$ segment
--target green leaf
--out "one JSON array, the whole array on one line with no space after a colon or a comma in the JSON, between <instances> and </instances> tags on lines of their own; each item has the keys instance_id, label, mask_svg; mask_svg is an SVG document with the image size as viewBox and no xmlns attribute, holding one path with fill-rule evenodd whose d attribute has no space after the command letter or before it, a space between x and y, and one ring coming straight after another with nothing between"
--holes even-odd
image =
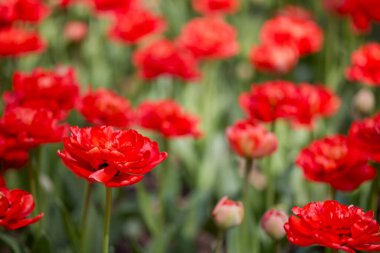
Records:
<instances>
[{"instance_id":1,"label":"green leaf","mask_svg":"<svg viewBox=\"0 0 380 253\"><path fill-rule=\"evenodd\" d=\"M0 233L0 240L4 242L12 251L12 252L17 253L23 253L23 252L17 240L14 238L2 233L1 235Z\"/></svg>"}]
</instances>

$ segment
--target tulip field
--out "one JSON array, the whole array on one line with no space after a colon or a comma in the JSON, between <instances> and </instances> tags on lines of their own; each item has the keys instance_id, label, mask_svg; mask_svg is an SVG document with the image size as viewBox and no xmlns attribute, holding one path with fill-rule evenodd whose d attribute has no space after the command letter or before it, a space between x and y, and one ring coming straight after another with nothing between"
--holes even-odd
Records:
<instances>
[{"instance_id":1,"label":"tulip field","mask_svg":"<svg viewBox=\"0 0 380 253\"><path fill-rule=\"evenodd\" d=\"M0 253L339 253L380 252L380 2L376 0L324 0L318 1L270 0L0 0Z\"/></svg>"}]
</instances>

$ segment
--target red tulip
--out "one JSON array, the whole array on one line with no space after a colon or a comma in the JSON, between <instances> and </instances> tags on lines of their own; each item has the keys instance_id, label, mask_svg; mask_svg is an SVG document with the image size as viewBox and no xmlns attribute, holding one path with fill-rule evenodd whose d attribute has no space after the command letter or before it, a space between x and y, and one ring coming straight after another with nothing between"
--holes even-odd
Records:
<instances>
[{"instance_id":1,"label":"red tulip","mask_svg":"<svg viewBox=\"0 0 380 253\"><path fill-rule=\"evenodd\" d=\"M369 43L364 45L357 50L352 54L352 65L348 68L346 72L346 76L350 81L354 81L362 83L369 86L380 86L380 43Z\"/></svg>"},{"instance_id":2,"label":"red tulip","mask_svg":"<svg viewBox=\"0 0 380 253\"><path fill-rule=\"evenodd\" d=\"M74 107L79 95L79 84L77 83L75 73L73 68L63 67L56 67L54 70L46 70L39 67L28 74L26 73L16 72L13 77L13 91L5 93L4 98L7 108L13 108L19 106L37 109L46 109L51 111L58 116L62 114L62 112L67 112Z\"/></svg>"},{"instance_id":3,"label":"red tulip","mask_svg":"<svg viewBox=\"0 0 380 253\"><path fill-rule=\"evenodd\" d=\"M188 50L197 58L202 59L222 59L234 56L239 52L239 45L237 41L237 33L234 27L223 21L223 19L212 17L203 17L201 18L196 18L187 23L183 28L180 35L177 40L179 46Z\"/></svg>"},{"instance_id":4,"label":"red tulip","mask_svg":"<svg viewBox=\"0 0 380 253\"><path fill-rule=\"evenodd\" d=\"M295 19L304 20L313 20L313 15L307 10L299 6L295 5L288 5L283 8L279 10L276 14L276 16L282 16L291 18Z\"/></svg>"},{"instance_id":5,"label":"red tulip","mask_svg":"<svg viewBox=\"0 0 380 253\"><path fill-rule=\"evenodd\" d=\"M90 1L93 5L96 11L101 12L114 12L125 11L135 7L135 6L139 6L140 2L140 0L90 0Z\"/></svg>"},{"instance_id":6,"label":"red tulip","mask_svg":"<svg viewBox=\"0 0 380 253\"><path fill-rule=\"evenodd\" d=\"M353 191L366 181L374 179L376 175L376 171L372 166L368 165L368 161L359 157L351 150L350 150L345 136L337 135L336 136L328 137L314 142L308 147L302 150L296 161L297 165L301 167L305 176L308 180L325 183L329 184L336 189L346 191Z\"/></svg>"},{"instance_id":7,"label":"red tulip","mask_svg":"<svg viewBox=\"0 0 380 253\"><path fill-rule=\"evenodd\" d=\"M142 180L145 174L151 170L167 158L167 153L159 151L157 143L133 130L115 130L111 127L100 126L102 127L79 128L77 127L71 127L71 136L64 138L64 150L57 152L66 166L76 175L83 178L92 183L97 182L103 183L107 187L120 187L134 184Z\"/></svg>"},{"instance_id":8,"label":"red tulip","mask_svg":"<svg viewBox=\"0 0 380 253\"><path fill-rule=\"evenodd\" d=\"M198 63L191 53L180 48L170 41L165 39L161 40L155 41L135 51L133 58L133 62L139 70L140 76L146 79L152 79L163 75L167 75L180 78L186 80L191 80L198 79L200 75L198 68Z\"/></svg>"},{"instance_id":9,"label":"red tulip","mask_svg":"<svg viewBox=\"0 0 380 253\"><path fill-rule=\"evenodd\" d=\"M0 2L0 26L5 25L10 25L15 22L18 21L37 23L43 19L48 13L48 9L41 0L7 0Z\"/></svg>"},{"instance_id":10,"label":"red tulip","mask_svg":"<svg viewBox=\"0 0 380 253\"><path fill-rule=\"evenodd\" d=\"M145 9L141 8L133 9L126 12L122 12L117 15L114 24L109 33L111 38L124 43L130 44L134 44L151 35L160 33L164 31L166 27L166 23L163 18Z\"/></svg>"},{"instance_id":11,"label":"red tulip","mask_svg":"<svg viewBox=\"0 0 380 253\"><path fill-rule=\"evenodd\" d=\"M162 100L160 101L148 101L144 102L139 106L137 114L139 125L144 128L156 131L161 134L167 138L173 138L185 136L191 136L196 138L201 136L201 132L199 131L198 126L199 121L198 118L192 115L185 112L181 106L174 101L170 100Z\"/></svg>"},{"instance_id":12,"label":"red tulip","mask_svg":"<svg viewBox=\"0 0 380 253\"><path fill-rule=\"evenodd\" d=\"M42 213L32 218L27 218L27 216L31 214L34 208L34 203L33 196L27 192L19 189L12 190L6 189L4 186L0 188L0 226L4 226L6 228L11 230L15 230L29 225L34 223L38 221L42 218L44 214Z\"/></svg>"},{"instance_id":13,"label":"red tulip","mask_svg":"<svg viewBox=\"0 0 380 253\"><path fill-rule=\"evenodd\" d=\"M274 44L262 44L257 46L253 46L250 53L250 59L252 64L257 70L265 72L278 73L286 73L292 70L296 65L298 61L299 56L298 55L298 51L294 48L290 46L281 46Z\"/></svg>"},{"instance_id":14,"label":"red tulip","mask_svg":"<svg viewBox=\"0 0 380 253\"><path fill-rule=\"evenodd\" d=\"M28 150L20 144L15 136L8 135L0 129L0 173L3 173L7 169L13 168L17 169L25 166L29 158Z\"/></svg>"},{"instance_id":15,"label":"red tulip","mask_svg":"<svg viewBox=\"0 0 380 253\"><path fill-rule=\"evenodd\" d=\"M36 53L40 52L45 48L45 44L42 40L37 33L17 28L9 27L0 28L0 57L16 57L24 55L30 53Z\"/></svg>"},{"instance_id":16,"label":"red tulip","mask_svg":"<svg viewBox=\"0 0 380 253\"><path fill-rule=\"evenodd\" d=\"M351 253L358 251L380 251L380 226L374 218L374 214L372 211L366 212L359 208L352 205L346 206L335 201L330 200L323 202L316 202L310 203L303 208L295 207L292 210L295 215L290 217L288 223L284 224L288 240L292 243L303 247L317 245L340 250Z\"/></svg>"},{"instance_id":17,"label":"red tulip","mask_svg":"<svg viewBox=\"0 0 380 253\"><path fill-rule=\"evenodd\" d=\"M349 145L363 156L367 159L380 163L380 114L377 114L376 116L359 121L353 123L350 128L349 133Z\"/></svg>"},{"instance_id":18,"label":"red tulip","mask_svg":"<svg viewBox=\"0 0 380 253\"><path fill-rule=\"evenodd\" d=\"M234 151L239 155L243 157L254 158L261 158L270 155L276 151L278 144L276 137L273 133L268 132L262 125L256 124L251 121L247 120L243 120L237 122L232 126L227 129L226 133L230 144Z\"/></svg>"},{"instance_id":19,"label":"red tulip","mask_svg":"<svg viewBox=\"0 0 380 253\"><path fill-rule=\"evenodd\" d=\"M79 101L78 109L85 118L89 122L96 125L107 125L117 127L127 127L132 124L133 116L132 108L129 101L123 97L118 96L113 92L109 90L103 89L97 89L99 90L89 92L84 96L82 97L80 103Z\"/></svg>"},{"instance_id":20,"label":"red tulip","mask_svg":"<svg viewBox=\"0 0 380 253\"><path fill-rule=\"evenodd\" d=\"M296 18L285 16L278 16L265 22L260 34L260 37L263 44L276 44L286 46L291 46L295 47L298 51L299 55L302 56L317 52L321 50L323 42L323 31L314 21Z\"/></svg>"},{"instance_id":21,"label":"red tulip","mask_svg":"<svg viewBox=\"0 0 380 253\"><path fill-rule=\"evenodd\" d=\"M239 6L239 1L241 0L192 0L193 9L200 13L205 14L231 14L236 12Z\"/></svg>"},{"instance_id":22,"label":"red tulip","mask_svg":"<svg viewBox=\"0 0 380 253\"><path fill-rule=\"evenodd\" d=\"M67 133L67 125L60 125L58 119L53 114L53 113L45 109L34 109L19 107L6 110L0 121L0 130L7 134L16 138L19 145L27 147L34 147L41 144L57 142L61 141L63 136Z\"/></svg>"}]
</instances>

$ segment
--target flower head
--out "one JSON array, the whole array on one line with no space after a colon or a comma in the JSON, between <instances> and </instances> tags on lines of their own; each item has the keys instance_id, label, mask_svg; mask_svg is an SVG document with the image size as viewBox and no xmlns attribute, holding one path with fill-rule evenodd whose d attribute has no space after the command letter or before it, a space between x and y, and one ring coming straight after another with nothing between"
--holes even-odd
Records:
<instances>
[{"instance_id":1,"label":"flower head","mask_svg":"<svg viewBox=\"0 0 380 253\"><path fill-rule=\"evenodd\" d=\"M284 227L285 223L287 222L289 218L287 214L280 210L275 209L271 209L267 211L266 211L262 218L261 219L261 228L271 237L276 240L279 240L283 238L286 234Z\"/></svg>"},{"instance_id":2,"label":"flower head","mask_svg":"<svg viewBox=\"0 0 380 253\"><path fill-rule=\"evenodd\" d=\"M7 0L0 2L0 26L10 25L17 21L29 22L32 23L37 23L43 19L48 13L48 9L43 3L43 1L39 0Z\"/></svg>"},{"instance_id":3,"label":"flower head","mask_svg":"<svg viewBox=\"0 0 380 253\"><path fill-rule=\"evenodd\" d=\"M236 202L231 200L226 196L225 195L218 203L215 207L212 213L212 215L216 224L223 229L225 229L240 225L242 223L244 216L244 208L242 202Z\"/></svg>"},{"instance_id":4,"label":"flower head","mask_svg":"<svg viewBox=\"0 0 380 253\"><path fill-rule=\"evenodd\" d=\"M78 109L85 118L89 122L96 125L105 125L117 127L127 127L131 125L133 120L133 114L131 106L129 101L123 97L118 96L113 92L109 90L103 89L97 89L99 90L89 92L84 96L81 99L78 106Z\"/></svg>"},{"instance_id":5,"label":"flower head","mask_svg":"<svg viewBox=\"0 0 380 253\"><path fill-rule=\"evenodd\" d=\"M341 204L336 201L329 200L324 202L315 202L307 204L304 208L294 207L292 210L295 216L291 216L285 226L288 240L292 243L301 246L307 246L318 245L326 247L345 251L351 253L355 253L357 249L359 251L380 251L380 226L374 218L374 214L372 211L366 212L359 208L352 205L348 206Z\"/></svg>"},{"instance_id":6,"label":"flower head","mask_svg":"<svg viewBox=\"0 0 380 253\"><path fill-rule=\"evenodd\" d=\"M38 221L42 218L44 214L42 213L32 218L27 218L27 216L31 214L34 208L34 203L33 196L27 192L20 189L10 190L2 186L0 189L0 226L4 226L6 228L11 230L15 230L29 225L34 223Z\"/></svg>"},{"instance_id":7,"label":"flower head","mask_svg":"<svg viewBox=\"0 0 380 253\"><path fill-rule=\"evenodd\" d=\"M186 80L193 80L199 78L200 74L198 68L198 63L192 54L189 52L180 48L172 42L163 38L162 40L153 41L153 42L135 51L133 58L134 63L139 70L140 76L146 79L152 79L164 75L168 75Z\"/></svg>"},{"instance_id":8,"label":"flower head","mask_svg":"<svg viewBox=\"0 0 380 253\"><path fill-rule=\"evenodd\" d=\"M255 158L261 158L270 155L276 151L278 144L276 137L273 133L268 132L264 127L249 120L244 120L236 122L233 126L228 128L226 132L229 142L231 146L237 154L244 157Z\"/></svg>"},{"instance_id":9,"label":"flower head","mask_svg":"<svg viewBox=\"0 0 380 253\"><path fill-rule=\"evenodd\" d=\"M74 174L85 179L90 182L99 182L108 187L120 187L134 184L142 180L145 174L151 170L167 158L167 153L159 151L157 143L143 136L134 130L116 130L111 127L100 126L96 127L83 128L71 127L71 136L63 138L64 149L58 153L64 163Z\"/></svg>"},{"instance_id":10,"label":"flower head","mask_svg":"<svg viewBox=\"0 0 380 253\"><path fill-rule=\"evenodd\" d=\"M231 14L237 11L237 10L239 6L239 1L241 0L192 0L192 4L194 9L198 12L204 14L210 15L217 14Z\"/></svg>"},{"instance_id":11,"label":"flower head","mask_svg":"<svg viewBox=\"0 0 380 253\"><path fill-rule=\"evenodd\" d=\"M237 33L234 27L233 27L220 18L212 17L202 17L193 19L183 27L181 33L177 39L177 42L179 46L188 50L198 59L225 59L236 55L239 50L239 46L237 42Z\"/></svg>"},{"instance_id":12,"label":"flower head","mask_svg":"<svg viewBox=\"0 0 380 253\"><path fill-rule=\"evenodd\" d=\"M192 115L185 112L183 108L178 104L174 101L170 100L163 100L159 101L148 101L144 102L138 107L137 116L139 125L144 128L156 131L164 136L168 138L174 138L178 137L187 136L200 137L201 133L197 126L199 122L198 118Z\"/></svg>"},{"instance_id":13,"label":"flower head","mask_svg":"<svg viewBox=\"0 0 380 253\"><path fill-rule=\"evenodd\" d=\"M327 183L339 190L350 191L354 190L366 181L373 179L376 175L376 171L372 166L368 165L368 161L359 157L351 149L350 151L346 136L336 135L313 142L310 146L302 150L296 161L297 165L301 167L305 176L308 180Z\"/></svg>"}]
</instances>

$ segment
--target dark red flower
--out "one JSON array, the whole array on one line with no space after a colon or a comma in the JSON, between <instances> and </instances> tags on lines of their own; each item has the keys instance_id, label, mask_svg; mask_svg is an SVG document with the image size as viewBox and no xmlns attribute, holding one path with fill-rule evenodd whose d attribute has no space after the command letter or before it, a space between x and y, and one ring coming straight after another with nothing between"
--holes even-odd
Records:
<instances>
[{"instance_id":1,"label":"dark red flower","mask_svg":"<svg viewBox=\"0 0 380 253\"><path fill-rule=\"evenodd\" d=\"M239 1L241 0L192 0L193 9L200 13L209 15L210 14L230 14L236 12L239 6Z\"/></svg>"},{"instance_id":2,"label":"dark red flower","mask_svg":"<svg viewBox=\"0 0 380 253\"><path fill-rule=\"evenodd\" d=\"M0 173L2 173L6 170L12 168L16 169L24 167L27 162L29 158L28 150L24 147L20 145L20 144L15 136L9 135L4 132L0 129Z\"/></svg>"},{"instance_id":3,"label":"dark red flower","mask_svg":"<svg viewBox=\"0 0 380 253\"><path fill-rule=\"evenodd\" d=\"M140 5L140 0L90 0L92 3L96 11L101 12L114 12L125 11Z\"/></svg>"},{"instance_id":4,"label":"dark red flower","mask_svg":"<svg viewBox=\"0 0 380 253\"><path fill-rule=\"evenodd\" d=\"M254 158L261 158L270 155L276 151L278 144L276 136L272 133L267 131L263 126L253 122L249 120L242 120L237 122L232 126L227 129L226 134L230 145L237 154L243 157Z\"/></svg>"},{"instance_id":5,"label":"dark red flower","mask_svg":"<svg viewBox=\"0 0 380 253\"><path fill-rule=\"evenodd\" d=\"M70 42L79 42L83 41L86 37L88 32L88 26L86 23L79 21L70 21L65 25L64 32L64 38Z\"/></svg>"},{"instance_id":6,"label":"dark red flower","mask_svg":"<svg viewBox=\"0 0 380 253\"><path fill-rule=\"evenodd\" d=\"M144 102L139 106L137 114L139 125L144 128L156 131L168 138L173 138L177 137L186 136L200 137L201 133L198 128L198 124L199 122L198 118L192 115L185 112L181 106L174 101L170 100L162 100L160 101L148 101Z\"/></svg>"},{"instance_id":7,"label":"dark red flower","mask_svg":"<svg viewBox=\"0 0 380 253\"><path fill-rule=\"evenodd\" d=\"M95 91L91 91L81 98L78 108L81 114L85 117L87 121L93 124L100 125L105 125L117 127L127 127L131 125L133 120L133 113L132 108L129 101L123 97L117 95L113 92L109 90L103 89L99 89Z\"/></svg>"},{"instance_id":8,"label":"dark red flower","mask_svg":"<svg viewBox=\"0 0 380 253\"><path fill-rule=\"evenodd\" d=\"M139 70L140 76L146 79L152 79L162 75L168 75L180 78L186 80L196 80L200 75L198 68L198 63L191 53L178 47L169 40L164 39L162 40L158 40L153 42L148 45L136 50L133 56L133 61Z\"/></svg>"},{"instance_id":9,"label":"dark red flower","mask_svg":"<svg viewBox=\"0 0 380 253\"><path fill-rule=\"evenodd\" d=\"M368 164L368 160L358 157L353 151L349 149L347 137L340 135L336 135L315 141L308 147L302 150L295 163L303 170L305 177L309 180L317 182L321 182L329 184L336 189L346 191L353 191L366 181L374 179L376 175L376 170Z\"/></svg>"},{"instance_id":10,"label":"dark red flower","mask_svg":"<svg viewBox=\"0 0 380 253\"><path fill-rule=\"evenodd\" d=\"M347 16L349 17L354 28L356 32L363 33L369 32L371 29L371 22L380 22L380 3L376 0L325 0L324 2L326 7L330 10L338 14Z\"/></svg>"},{"instance_id":11,"label":"dark red flower","mask_svg":"<svg viewBox=\"0 0 380 253\"><path fill-rule=\"evenodd\" d=\"M58 120L51 111L44 109L33 109L20 107L16 107L5 111L5 112L0 121L0 130L8 135L15 136L19 145L27 147L33 147L41 144L48 143L59 142L68 130L66 125L60 125Z\"/></svg>"},{"instance_id":12,"label":"dark red flower","mask_svg":"<svg viewBox=\"0 0 380 253\"><path fill-rule=\"evenodd\" d=\"M287 233L287 237L290 242L297 245L306 247L307 246L318 245L326 247L345 251L351 253L358 251L380 251L380 226L374 218L373 211L365 212L361 209L352 205L346 206L336 201L329 200L322 202L315 202L307 204L304 208L294 207L292 210L295 215L290 217L288 223L285 224L285 229Z\"/></svg>"},{"instance_id":13,"label":"dark red flower","mask_svg":"<svg viewBox=\"0 0 380 253\"><path fill-rule=\"evenodd\" d=\"M0 28L0 57L15 57L24 55L30 53L37 53L42 51L46 46L37 33L12 27L7 27L5 28Z\"/></svg>"},{"instance_id":14,"label":"dark red flower","mask_svg":"<svg viewBox=\"0 0 380 253\"><path fill-rule=\"evenodd\" d=\"M346 77L351 81L361 82L362 83L371 86L380 86L380 43L369 43L362 46L357 50L353 53L351 58L352 64L346 71Z\"/></svg>"},{"instance_id":15,"label":"dark red flower","mask_svg":"<svg viewBox=\"0 0 380 253\"><path fill-rule=\"evenodd\" d=\"M380 163L380 114L377 114L376 116L359 121L353 123L350 128L349 133L349 145L358 152L364 157L373 161Z\"/></svg>"},{"instance_id":16,"label":"dark red flower","mask_svg":"<svg viewBox=\"0 0 380 253\"><path fill-rule=\"evenodd\" d=\"M212 17L202 17L200 18L196 18L187 23L182 29L181 33L177 41L180 47L182 47L192 52L195 57L201 59L222 59L231 57L237 54L239 50L239 45L237 41L237 33L234 27L233 27L220 18Z\"/></svg>"},{"instance_id":17,"label":"dark red flower","mask_svg":"<svg viewBox=\"0 0 380 253\"><path fill-rule=\"evenodd\" d=\"M315 119L324 116L331 116L339 109L340 101L338 97L322 86L312 85L304 83L297 86L291 82L283 81L275 81L252 86L251 92L242 94L239 99L240 105L250 118L266 122L271 122L280 118L289 120L296 124L307 126L312 126Z\"/></svg>"},{"instance_id":18,"label":"dark red flower","mask_svg":"<svg viewBox=\"0 0 380 253\"><path fill-rule=\"evenodd\" d=\"M73 68L59 66L53 70L47 70L40 68L35 69L30 73L26 73L16 72L13 77L13 91L4 93L4 98L7 108L13 108L19 106L37 109L42 108L52 111L57 116L72 109L74 107L79 95L79 86L76 80L75 72Z\"/></svg>"},{"instance_id":19,"label":"dark red flower","mask_svg":"<svg viewBox=\"0 0 380 253\"><path fill-rule=\"evenodd\" d=\"M17 21L29 22L33 23L37 23L43 19L48 13L48 9L41 0L8 0L0 2L0 26L5 25L9 25Z\"/></svg>"},{"instance_id":20,"label":"dark red flower","mask_svg":"<svg viewBox=\"0 0 380 253\"><path fill-rule=\"evenodd\" d=\"M321 28L312 20L308 20L296 18L285 16L278 16L265 22L264 26L262 28L260 35L261 40L263 44L275 44L287 46L291 46L295 47L298 51L299 55L302 56L320 51L322 47L323 41L323 32Z\"/></svg>"},{"instance_id":21,"label":"dark red flower","mask_svg":"<svg viewBox=\"0 0 380 253\"><path fill-rule=\"evenodd\" d=\"M138 8L136 9L132 9L126 12L120 12L116 17L114 24L109 33L112 39L119 41L129 44L134 44L147 37L147 36L160 33L164 31L166 27L166 23L163 18L143 8Z\"/></svg>"},{"instance_id":22,"label":"dark red flower","mask_svg":"<svg viewBox=\"0 0 380 253\"><path fill-rule=\"evenodd\" d=\"M290 71L295 67L297 63L299 58L297 50L291 46L283 46L275 44L262 44L257 46L253 46L250 53L250 59L252 64L257 70L265 72L276 73L286 73Z\"/></svg>"},{"instance_id":23,"label":"dark red flower","mask_svg":"<svg viewBox=\"0 0 380 253\"><path fill-rule=\"evenodd\" d=\"M65 165L76 175L84 178L90 182L99 182L104 184L108 187L119 187L131 185L136 183L143 179L144 175L167 158L167 153L159 151L157 143L143 136L134 130L115 130L111 127L100 126L102 127L81 128L75 127L71 127L71 137L64 137L64 151L57 151Z\"/></svg>"},{"instance_id":24,"label":"dark red flower","mask_svg":"<svg viewBox=\"0 0 380 253\"><path fill-rule=\"evenodd\" d=\"M33 218L27 218L27 216L31 214L34 208L34 203L33 196L27 192L19 189L10 190L4 187L0 187L0 226L4 226L6 228L11 230L15 230L29 225L34 223L38 221L42 218L44 214L42 213Z\"/></svg>"}]
</instances>

